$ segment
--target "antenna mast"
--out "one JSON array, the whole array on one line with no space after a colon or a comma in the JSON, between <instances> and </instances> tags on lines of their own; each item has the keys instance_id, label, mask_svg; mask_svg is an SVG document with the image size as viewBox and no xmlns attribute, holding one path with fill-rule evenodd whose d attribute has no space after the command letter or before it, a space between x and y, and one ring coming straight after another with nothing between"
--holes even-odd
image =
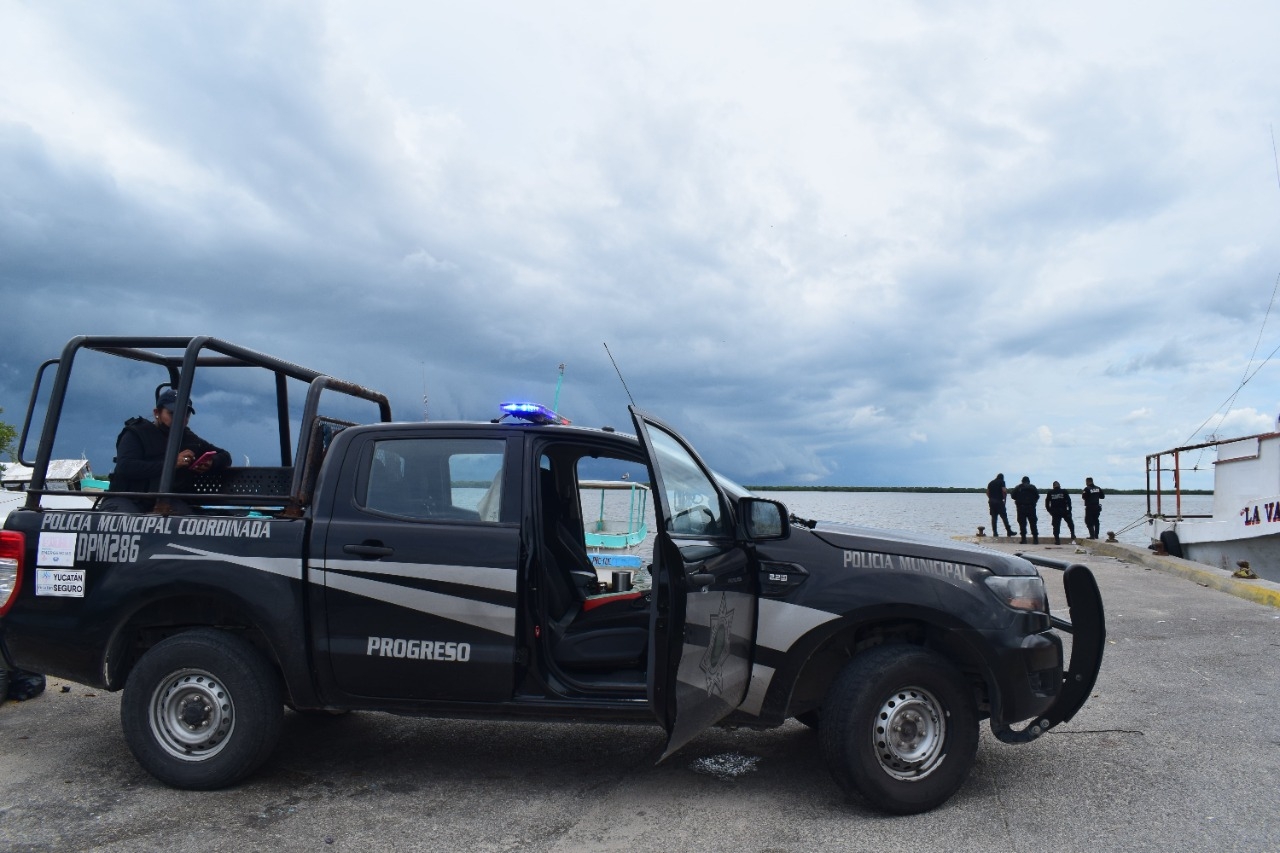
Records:
<instances>
[{"instance_id":1,"label":"antenna mast","mask_svg":"<svg viewBox=\"0 0 1280 853\"><path fill-rule=\"evenodd\" d=\"M633 397L609 348L607 342L602 342L605 349L625 391L630 401L632 406L635 406L635 401Z\"/></svg>"},{"instance_id":2,"label":"antenna mast","mask_svg":"<svg viewBox=\"0 0 1280 853\"><path fill-rule=\"evenodd\" d=\"M431 420L426 414L426 363L425 360L422 364L422 420L426 421Z\"/></svg>"},{"instance_id":3,"label":"antenna mast","mask_svg":"<svg viewBox=\"0 0 1280 853\"><path fill-rule=\"evenodd\" d=\"M552 412L558 414L558 407L560 395L566 364L561 362L558 367L558 375L553 403Z\"/></svg>"}]
</instances>

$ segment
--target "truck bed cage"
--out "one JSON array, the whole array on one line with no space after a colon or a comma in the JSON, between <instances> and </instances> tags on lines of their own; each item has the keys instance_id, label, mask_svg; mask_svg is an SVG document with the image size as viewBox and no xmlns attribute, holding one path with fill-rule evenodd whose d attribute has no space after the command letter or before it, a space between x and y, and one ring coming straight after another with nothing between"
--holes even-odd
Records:
<instances>
[{"instance_id":1,"label":"truck bed cage","mask_svg":"<svg viewBox=\"0 0 1280 853\"><path fill-rule=\"evenodd\" d=\"M392 420L389 399L380 392L210 336L179 337L77 336L66 344L59 358L43 362L37 370L18 445L18 462L34 469L25 507L38 509L40 496L52 492L45 488L47 468L51 458L75 356L82 349L163 367L177 396L170 440L167 447L158 495L173 495L172 484L182 432L185 427L195 370L200 367L242 367L264 369L274 374L280 455L279 468L231 468L213 475L200 475L196 481L199 494L185 496L201 499L217 493L217 502L238 505L284 503L295 513L308 503L320 460L333 434L350 423L317 414L322 393L330 391L376 404L381 422ZM46 371L56 365L57 370L53 380L35 459L28 461L26 448ZM301 420L300 434L295 458L289 427L288 378L308 384Z\"/></svg>"}]
</instances>

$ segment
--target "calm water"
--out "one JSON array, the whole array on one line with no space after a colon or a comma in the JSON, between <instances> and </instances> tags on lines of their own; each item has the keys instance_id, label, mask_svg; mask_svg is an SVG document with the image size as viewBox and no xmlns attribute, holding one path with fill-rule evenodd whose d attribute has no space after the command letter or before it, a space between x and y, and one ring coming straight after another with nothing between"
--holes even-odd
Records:
<instances>
[{"instance_id":1,"label":"calm water","mask_svg":"<svg viewBox=\"0 0 1280 853\"><path fill-rule=\"evenodd\" d=\"M989 528L990 522L985 494L902 493L898 492L837 492L757 490L759 496L783 502L791 512L803 518L850 523L872 527L934 534L946 537L975 534L979 525ZM1108 495L1102 503L1101 528L1104 538L1107 531L1117 531L1119 541L1144 547L1149 543L1148 527L1142 520L1146 510L1146 497L1142 495ZM1212 510L1212 496L1185 496L1183 500L1183 512L1209 514ZM625 496L610 494L606 517L626 518L627 506ZM1083 504L1077 493L1073 498L1073 516L1079 537L1086 536ZM1038 518L1042 536L1052 536L1050 516L1041 503ZM589 520L599 511L597 492L596 503L583 509ZM1011 523L1017 532L1016 513L1011 500L1007 506ZM647 518L651 532L653 527L653 512L650 506ZM647 552L652 546L647 542L640 546ZM1135 522L1141 522L1128 530L1122 529Z\"/></svg>"},{"instance_id":2,"label":"calm water","mask_svg":"<svg viewBox=\"0 0 1280 853\"><path fill-rule=\"evenodd\" d=\"M853 523L867 526L936 534L944 536L973 535L980 524L991 534L986 494L948 494L877 492L825 492L757 490L759 496L782 501L789 510L800 517ZM1124 532L1122 528L1142 519L1146 511L1146 497L1142 495L1107 495L1102 503L1101 530L1104 537L1107 531L1115 531L1120 542L1146 547L1149 541L1147 525L1143 522ZM1183 513L1211 513L1212 496L1183 496ZM1078 536L1086 536L1083 502L1073 493L1073 514ZM1052 535L1050 515L1040 506L1038 518L1041 536ZM1016 512L1011 499L1007 505L1010 522L1017 534Z\"/></svg>"}]
</instances>

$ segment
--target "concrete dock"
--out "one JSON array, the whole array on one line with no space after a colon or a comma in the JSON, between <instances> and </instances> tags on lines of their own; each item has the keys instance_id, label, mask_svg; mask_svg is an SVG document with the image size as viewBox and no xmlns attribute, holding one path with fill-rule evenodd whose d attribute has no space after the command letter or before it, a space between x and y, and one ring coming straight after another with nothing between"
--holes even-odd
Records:
<instances>
[{"instance_id":1,"label":"concrete dock","mask_svg":"<svg viewBox=\"0 0 1280 853\"><path fill-rule=\"evenodd\" d=\"M1035 553L1062 560L1075 560L1081 555L1093 555L1107 557L1185 579L1205 588L1213 589L1271 607L1280 608L1280 584L1262 579L1243 579L1234 577L1232 572L1184 559L1156 553L1149 549L1103 540L1083 540L1073 543L1064 540L1062 545L1052 545L1052 536L1041 536L1039 544L1021 544L1019 538L961 537L957 538L1011 553Z\"/></svg>"}]
</instances>

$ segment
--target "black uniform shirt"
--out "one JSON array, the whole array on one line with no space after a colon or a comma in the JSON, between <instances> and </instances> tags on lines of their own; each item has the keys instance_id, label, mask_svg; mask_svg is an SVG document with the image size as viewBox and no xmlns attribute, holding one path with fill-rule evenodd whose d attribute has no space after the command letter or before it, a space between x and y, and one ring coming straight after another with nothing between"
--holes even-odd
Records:
<instances>
[{"instance_id":1,"label":"black uniform shirt","mask_svg":"<svg viewBox=\"0 0 1280 853\"><path fill-rule=\"evenodd\" d=\"M1045 506L1052 516L1069 516L1072 512L1072 505L1071 498L1067 491L1061 488L1056 489L1051 489L1046 495Z\"/></svg>"},{"instance_id":2,"label":"black uniform shirt","mask_svg":"<svg viewBox=\"0 0 1280 853\"><path fill-rule=\"evenodd\" d=\"M116 442L115 469L111 477L109 491L140 492L153 492L158 490L169 431L142 417L136 417L127 421ZM184 429L180 450L192 450L197 457L208 451L216 452L212 470L229 467L232 461L229 452L206 441L189 429ZM174 471L173 490L179 493L190 491L192 483L192 472L185 468Z\"/></svg>"}]
</instances>

